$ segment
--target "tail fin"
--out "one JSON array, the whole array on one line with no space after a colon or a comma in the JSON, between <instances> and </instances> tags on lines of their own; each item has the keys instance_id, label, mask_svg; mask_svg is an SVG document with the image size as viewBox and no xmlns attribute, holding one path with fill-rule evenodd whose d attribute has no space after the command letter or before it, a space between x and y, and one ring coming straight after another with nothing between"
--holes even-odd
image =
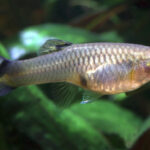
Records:
<instances>
[{"instance_id":1,"label":"tail fin","mask_svg":"<svg viewBox=\"0 0 150 150\"><path fill-rule=\"evenodd\" d=\"M3 96L9 93L13 88L5 84L2 80L3 75L5 75L8 64L9 66L10 61L0 56L0 96Z\"/></svg>"},{"instance_id":2,"label":"tail fin","mask_svg":"<svg viewBox=\"0 0 150 150\"><path fill-rule=\"evenodd\" d=\"M0 82L0 96L4 96L8 94L12 89L13 91L13 88L4 84L1 84Z\"/></svg>"}]
</instances>

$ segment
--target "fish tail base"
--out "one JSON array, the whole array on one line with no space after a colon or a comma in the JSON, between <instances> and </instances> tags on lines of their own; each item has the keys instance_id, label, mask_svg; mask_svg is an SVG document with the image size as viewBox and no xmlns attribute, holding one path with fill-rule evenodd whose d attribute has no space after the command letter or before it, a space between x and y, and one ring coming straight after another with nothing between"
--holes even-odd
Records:
<instances>
[{"instance_id":1,"label":"fish tail base","mask_svg":"<svg viewBox=\"0 0 150 150\"><path fill-rule=\"evenodd\" d=\"M14 87L11 87L4 82L3 80L3 76L5 75L7 68L7 66L10 65L8 64L12 62L0 56L0 96L3 96L9 93L13 88Z\"/></svg>"}]
</instances>

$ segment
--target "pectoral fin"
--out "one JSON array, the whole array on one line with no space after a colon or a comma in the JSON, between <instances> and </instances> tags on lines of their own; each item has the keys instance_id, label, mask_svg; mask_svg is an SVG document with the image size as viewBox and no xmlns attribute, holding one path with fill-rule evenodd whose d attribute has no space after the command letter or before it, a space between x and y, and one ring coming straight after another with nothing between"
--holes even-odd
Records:
<instances>
[{"instance_id":1,"label":"pectoral fin","mask_svg":"<svg viewBox=\"0 0 150 150\"><path fill-rule=\"evenodd\" d=\"M88 90L84 90L82 97L81 105L82 104L84 104L92 102L101 98L103 96L98 93L93 92Z\"/></svg>"}]
</instances>

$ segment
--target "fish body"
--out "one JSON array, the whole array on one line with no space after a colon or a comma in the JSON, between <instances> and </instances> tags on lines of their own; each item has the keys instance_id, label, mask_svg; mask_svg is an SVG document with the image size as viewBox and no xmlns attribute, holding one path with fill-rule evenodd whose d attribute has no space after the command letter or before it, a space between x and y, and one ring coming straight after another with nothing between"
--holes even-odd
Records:
<instances>
[{"instance_id":1,"label":"fish body","mask_svg":"<svg viewBox=\"0 0 150 150\"><path fill-rule=\"evenodd\" d=\"M79 86L92 91L102 94L115 94L134 90L138 88L149 81L150 81L150 47L136 44L114 43L88 43L86 44L70 44L62 48L62 50L39 56L34 58L23 60L10 61L2 70L3 75L0 75L0 83L1 83L10 87L17 87L26 85L37 84L49 83L56 82L68 82Z\"/></svg>"}]
</instances>

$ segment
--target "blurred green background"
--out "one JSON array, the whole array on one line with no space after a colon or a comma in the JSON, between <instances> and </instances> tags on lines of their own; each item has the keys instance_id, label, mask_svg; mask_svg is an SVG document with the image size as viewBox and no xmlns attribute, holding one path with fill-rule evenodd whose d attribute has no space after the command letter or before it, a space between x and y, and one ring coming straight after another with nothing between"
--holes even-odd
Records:
<instances>
[{"instance_id":1,"label":"blurred green background","mask_svg":"<svg viewBox=\"0 0 150 150\"><path fill-rule=\"evenodd\" d=\"M149 84L134 92L127 94L123 93L118 95L108 96L98 96L87 92L80 88L69 84L53 83L44 85L23 87L16 89L11 93L6 96L0 98L0 150L71 150L69 149L81 150L150 150L150 88ZM18 0L0 0L0 55L10 59L18 59L29 58L35 56L40 46L48 39L56 38L75 43L98 42L124 42L150 45L150 1L146 0L112 0L110 1L104 0ZM86 104L81 104L82 100L85 95L93 101Z\"/></svg>"}]
</instances>

